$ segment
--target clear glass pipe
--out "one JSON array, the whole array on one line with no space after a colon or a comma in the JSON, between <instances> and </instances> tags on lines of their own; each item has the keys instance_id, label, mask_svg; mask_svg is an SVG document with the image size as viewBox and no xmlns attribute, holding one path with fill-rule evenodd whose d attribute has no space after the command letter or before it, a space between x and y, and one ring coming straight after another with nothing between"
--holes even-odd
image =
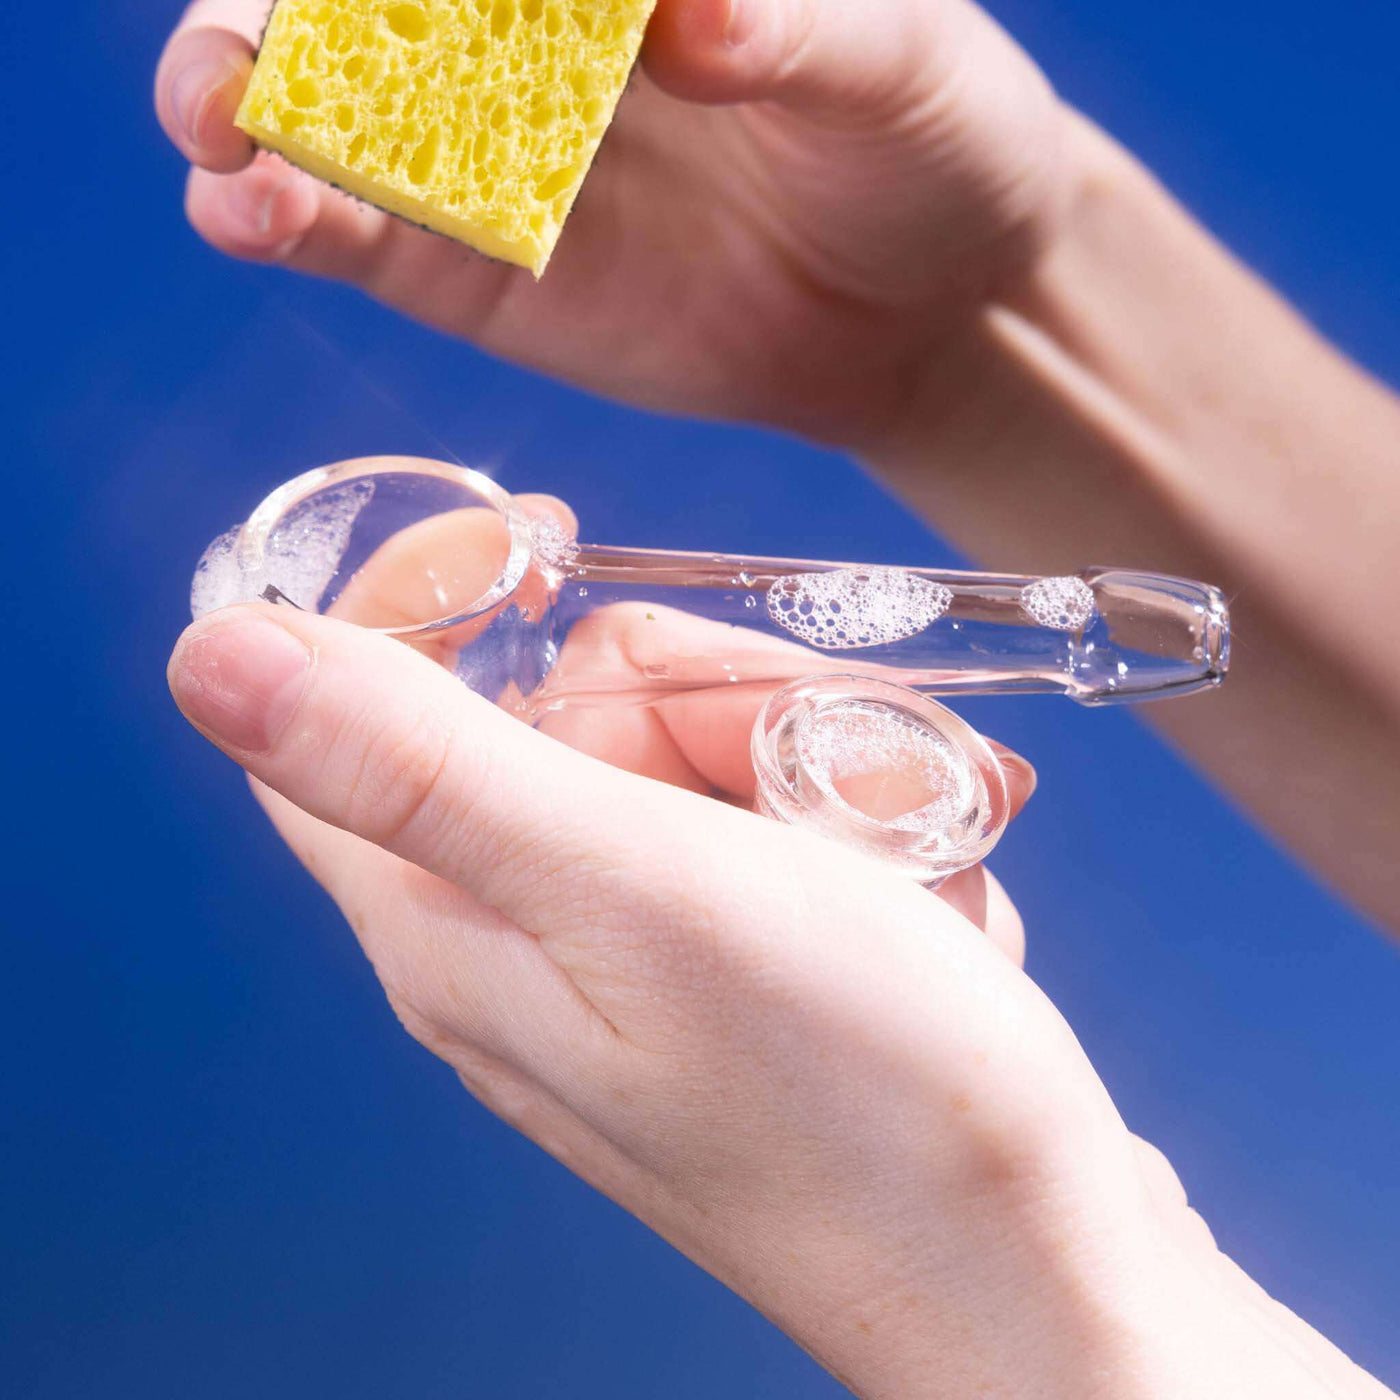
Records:
<instances>
[{"instance_id":1,"label":"clear glass pipe","mask_svg":"<svg viewBox=\"0 0 1400 1400\"><path fill-rule=\"evenodd\" d=\"M979 856L1005 820L1005 791L954 715L924 697L932 695L1054 692L1092 706L1178 695L1219 683L1228 665L1229 617L1221 593L1207 585L1153 573L1097 568L1053 578L652 550L577 543L574 520L551 498L512 497L478 471L420 459L372 458L309 472L272 493L243 525L216 540L200 562L191 596L195 616L230 603L262 598L341 617L395 636L452 670L471 688L540 727L567 733L571 742L606 752L630 721L580 715L652 706L672 729L683 714L696 736L751 730L757 789L720 783L774 816L856 839L861 824L904 847L914 827L962 831L960 851L940 849L936 860L894 860L935 880ZM921 780L891 785L858 778L862 752ZM771 713L777 691L805 717L798 733ZM840 673L815 694L796 686L816 673ZM950 818L950 792L977 810ZM962 753L957 774L938 757Z\"/></svg>"}]
</instances>

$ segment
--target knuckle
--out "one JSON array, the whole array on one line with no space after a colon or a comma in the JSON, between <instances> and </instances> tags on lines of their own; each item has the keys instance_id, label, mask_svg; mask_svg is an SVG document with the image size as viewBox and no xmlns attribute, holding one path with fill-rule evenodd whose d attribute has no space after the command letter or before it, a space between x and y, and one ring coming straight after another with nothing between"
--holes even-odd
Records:
<instances>
[{"instance_id":1,"label":"knuckle","mask_svg":"<svg viewBox=\"0 0 1400 1400\"><path fill-rule=\"evenodd\" d=\"M345 826L379 845L391 849L411 836L434 839L446 823L460 790L448 795L450 783L455 749L452 730L431 713L414 716L410 722L371 723L361 719L352 726L352 733L343 737L354 755L345 787Z\"/></svg>"}]
</instances>

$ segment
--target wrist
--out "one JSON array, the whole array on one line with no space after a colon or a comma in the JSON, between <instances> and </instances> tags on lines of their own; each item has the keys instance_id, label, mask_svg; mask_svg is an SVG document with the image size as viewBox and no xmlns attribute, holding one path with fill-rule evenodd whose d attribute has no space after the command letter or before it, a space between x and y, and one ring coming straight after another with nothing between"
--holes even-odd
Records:
<instances>
[{"instance_id":1,"label":"wrist","mask_svg":"<svg viewBox=\"0 0 1400 1400\"><path fill-rule=\"evenodd\" d=\"M927 235L894 263L911 269L899 294L848 296L831 286L822 313L832 325L838 315L857 310L843 333L858 352L848 360L847 374L861 389L850 404L838 393L839 416L815 419L819 426L778 418L773 421L877 466L937 431L946 403L980 402L987 313L1029 304L1046 272L1076 235L1076 218L1088 193L1103 179L1107 141L1041 80L1042 96L1034 121L1027 121L1020 157L989 166L978 183L977 217L964 217L965 236L945 250L930 246ZM915 166L901 175L902 183L931 178ZM880 348L873 355L861 353L860 340L869 334ZM1028 161L1038 172L1033 180L1017 168ZM948 202L948 192L935 182L936 202Z\"/></svg>"},{"instance_id":2,"label":"wrist","mask_svg":"<svg viewBox=\"0 0 1400 1400\"><path fill-rule=\"evenodd\" d=\"M1342 1400L1383 1400L1389 1393L1261 1289L1218 1250L1164 1158L1128 1133L1096 1083L1063 1064L1050 1093L1031 1093L1039 1106L1015 1111L1008 1102L952 1144L945 1134L901 1131L902 1114L886 1123L879 1156L858 1179L777 1171L763 1179L777 1186L748 1212L742 1192L723 1192L723 1210L686 1211L689 1228L672 1240L758 1307L863 1400L963 1400L970 1395L1023 1396L1046 1400L1312 1400L1321 1392Z\"/></svg>"},{"instance_id":3,"label":"wrist","mask_svg":"<svg viewBox=\"0 0 1400 1400\"><path fill-rule=\"evenodd\" d=\"M998 1242L979 1250L976 1260L949 1271L941 1249L904 1253L883 1262L886 1287L863 1293L860 1303L802 1318L797 1326L779 1315L786 1330L863 1400L961 1400L970 1395L1036 1396L1036 1400L1206 1400L1230 1389L1195 1384L1206 1375L1192 1346L1190 1294L1174 1267L1141 1236L1126 1233L1095 1209L1069 1210L1062 1205L999 1213ZM943 1221L947 1237L958 1229Z\"/></svg>"},{"instance_id":4,"label":"wrist","mask_svg":"<svg viewBox=\"0 0 1400 1400\"><path fill-rule=\"evenodd\" d=\"M1072 109L1061 107L1061 145L1066 175L1052 238L990 290L940 321L938 336L925 344L898 412L856 448L859 457L967 552L1036 568L1082 565L1079 542L1108 541L1126 559L1137 535L1148 549L1162 527L1162 483L1173 472L1171 436L1136 389L1160 351L1153 339L1172 335L1143 303L1163 274L1152 253L1169 262L1176 249L1156 250L1150 230L1173 211L1169 198L1131 156ZM1184 528L1170 542L1178 554L1194 550Z\"/></svg>"},{"instance_id":5,"label":"wrist","mask_svg":"<svg viewBox=\"0 0 1400 1400\"><path fill-rule=\"evenodd\" d=\"M1198 1218L1182 1204L1163 1214L1150 1212L1128 1231L1096 1212L1044 1213L1034 1222L1022 1220L1022 1243L1040 1255L1040 1270L1005 1287L980 1290L961 1286L925 1296L925 1313L907 1318L904 1329L885 1326L863 1337L846 1326L803 1329L792 1334L862 1400L963 1400L968 1395L1033 1396L1038 1400L1264 1400L1396 1400L1393 1393L1265 1291L1217 1248ZM919 1297L913 1271L903 1281L907 1300Z\"/></svg>"},{"instance_id":6,"label":"wrist","mask_svg":"<svg viewBox=\"0 0 1400 1400\"><path fill-rule=\"evenodd\" d=\"M1202 230L1133 158L1082 119L1074 118L1077 181L1061 235L1023 282L973 316L956 341L939 342L895 427L864 454L873 471L966 554L1010 571L1065 574L1104 559L1211 581L1231 596L1235 630L1250 639L1221 694L1156 707L1151 719L1279 837L1383 922L1400 923L1392 854L1400 831L1400 806L1380 775L1400 759L1400 630L1384 603L1400 583L1387 503L1395 498L1392 444L1400 430L1400 402L1321 340L1299 316ZM1366 840L1356 837L1358 803L1372 816ZM1301 561L1326 561L1326 587ZM1281 770L1277 753L1295 755Z\"/></svg>"},{"instance_id":7,"label":"wrist","mask_svg":"<svg viewBox=\"0 0 1400 1400\"><path fill-rule=\"evenodd\" d=\"M1137 1165L1134 1141L1111 1112L1093 1111L1035 1125L1024 1118L989 1137L979 1132L960 1161L949 1162L946 1140L931 1161L925 1148L900 1151L887 1140L877 1177L847 1195L838 1185L820 1193L820 1210L810 1198L775 1212L771 1200L748 1221L731 1196L721 1239L676 1241L769 1316L863 1400L963 1400L968 1395L1035 1396L1039 1400L1211 1400L1230 1386L1196 1387L1201 1370L1191 1343L1200 1288L1159 1220ZM872 1197L882 1204L878 1217L868 1214Z\"/></svg>"}]
</instances>

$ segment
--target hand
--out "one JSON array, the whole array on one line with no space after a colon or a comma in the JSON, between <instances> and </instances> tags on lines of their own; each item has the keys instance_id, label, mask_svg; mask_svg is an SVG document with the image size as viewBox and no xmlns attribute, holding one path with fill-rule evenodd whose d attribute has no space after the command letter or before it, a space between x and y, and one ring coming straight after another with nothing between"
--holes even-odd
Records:
<instances>
[{"instance_id":1,"label":"hand","mask_svg":"<svg viewBox=\"0 0 1400 1400\"><path fill-rule=\"evenodd\" d=\"M155 102L167 132L193 164L187 210L198 232L226 253L353 282L387 303L499 354L616 398L672 411L768 421L857 448L877 439L915 391L930 355L987 289L1017 279L1052 237L1068 183L1060 108L1038 70L978 8L959 0L661 0L649 31L642 76L627 93L543 283L361 205L253 148L232 125L268 0L195 0L169 43L158 72Z\"/></svg>"},{"instance_id":2,"label":"hand","mask_svg":"<svg viewBox=\"0 0 1400 1400\"><path fill-rule=\"evenodd\" d=\"M1165 1164L1130 1137L1066 1026L1016 965L1020 922L995 886L986 887L985 923L1000 948L946 902L843 849L694 793L618 770L535 732L465 689L429 657L338 619L255 605L218 612L191 628L171 661L171 688L189 719L257 778L259 795L290 845L343 908L407 1029L452 1066L475 1095L771 1316L863 1396L1105 1396L1306 1395L1284 1348L1270 1341L1279 1323L1219 1261ZM1028 773L1013 763L1007 775L1024 800Z\"/></svg>"}]
</instances>

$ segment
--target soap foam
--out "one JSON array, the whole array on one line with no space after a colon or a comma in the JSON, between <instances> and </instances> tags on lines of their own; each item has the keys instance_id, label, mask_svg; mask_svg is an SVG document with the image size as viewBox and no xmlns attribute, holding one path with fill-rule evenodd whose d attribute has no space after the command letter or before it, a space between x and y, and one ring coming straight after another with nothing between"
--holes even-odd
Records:
<instances>
[{"instance_id":1,"label":"soap foam","mask_svg":"<svg viewBox=\"0 0 1400 1400\"><path fill-rule=\"evenodd\" d=\"M572 569L579 556L579 545L553 515L543 514L529 518L531 552L534 560L543 573L554 576L550 581L555 583Z\"/></svg>"},{"instance_id":2,"label":"soap foam","mask_svg":"<svg viewBox=\"0 0 1400 1400\"><path fill-rule=\"evenodd\" d=\"M198 563L191 585L190 605L192 617L196 620L221 607L243 600L236 557L236 549L241 527L237 527L220 536L208 546Z\"/></svg>"},{"instance_id":3,"label":"soap foam","mask_svg":"<svg viewBox=\"0 0 1400 1400\"><path fill-rule=\"evenodd\" d=\"M806 772L827 797L868 820L876 820L891 830L921 832L947 827L969 809L975 799L976 773L946 738L896 710L852 700L838 705L822 705L798 724L794 737L795 750ZM865 778L876 784L886 776L935 795L919 807L882 820L848 801L839 788Z\"/></svg>"},{"instance_id":4,"label":"soap foam","mask_svg":"<svg viewBox=\"0 0 1400 1400\"><path fill-rule=\"evenodd\" d=\"M270 586L301 608L316 611L347 550L356 521L374 493L373 481L356 480L321 492L293 510L275 528L267 542L260 566L244 571L238 557L242 526L226 533L212 543L199 561L191 588L191 612L196 619L219 608L262 598Z\"/></svg>"},{"instance_id":5,"label":"soap foam","mask_svg":"<svg viewBox=\"0 0 1400 1400\"><path fill-rule=\"evenodd\" d=\"M946 615L954 596L950 588L896 568L874 567L786 576L776 579L767 592L768 611L773 620L788 631L822 650L844 650L894 643L916 635Z\"/></svg>"},{"instance_id":6,"label":"soap foam","mask_svg":"<svg viewBox=\"0 0 1400 1400\"><path fill-rule=\"evenodd\" d=\"M1038 625L1055 630L1078 632L1091 620L1097 610L1093 590L1081 579L1075 576L1040 578L1021 590L1021 606Z\"/></svg>"}]
</instances>

